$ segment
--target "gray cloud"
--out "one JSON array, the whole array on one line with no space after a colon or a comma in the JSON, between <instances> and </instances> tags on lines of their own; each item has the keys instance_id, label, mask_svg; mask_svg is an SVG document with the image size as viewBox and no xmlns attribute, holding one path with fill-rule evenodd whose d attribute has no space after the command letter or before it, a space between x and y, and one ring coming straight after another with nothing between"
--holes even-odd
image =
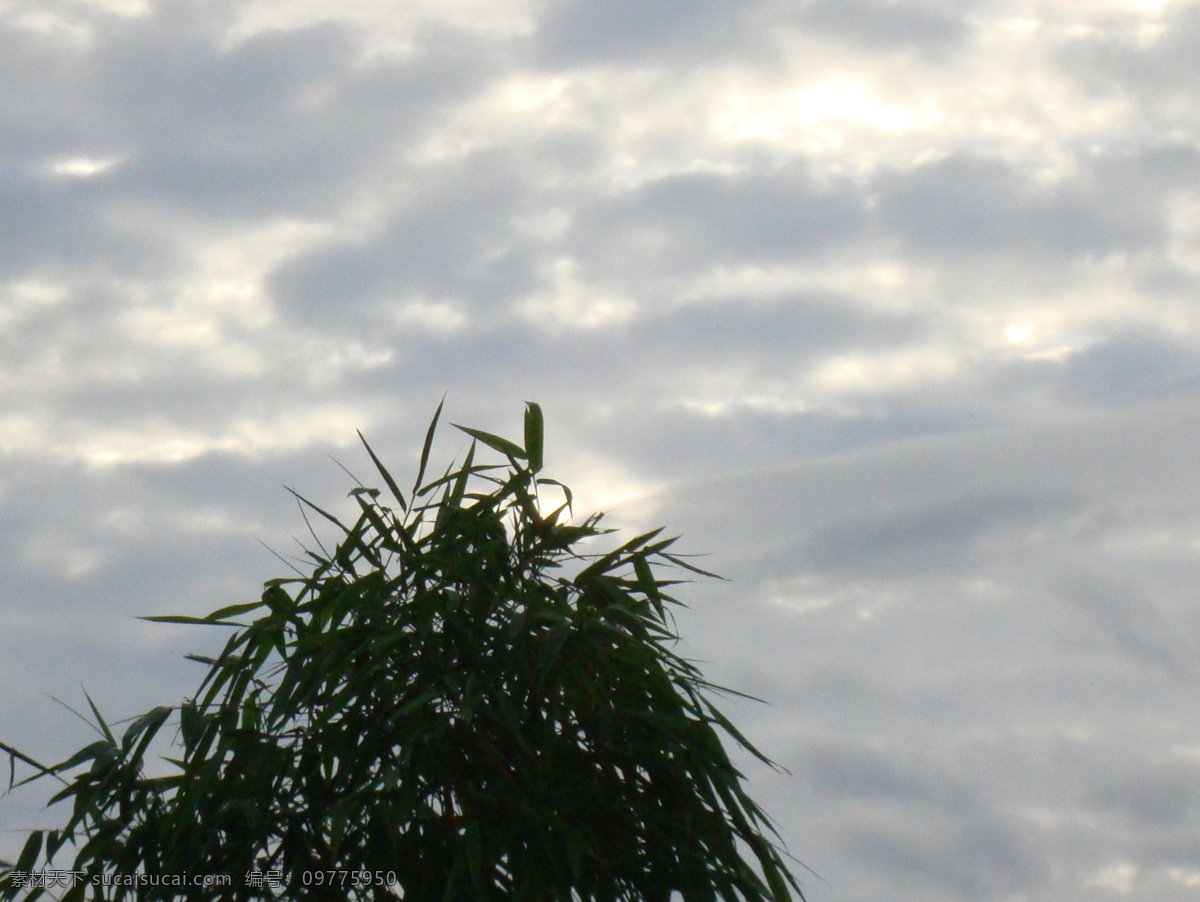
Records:
<instances>
[{"instance_id":1,"label":"gray cloud","mask_svg":"<svg viewBox=\"0 0 1200 902\"><path fill-rule=\"evenodd\" d=\"M1008 163L978 157L958 155L903 172L885 174L877 181L881 223L917 254L1021 255L1036 261L1139 250L1163 239L1162 194L1144 195L1100 166L1076 179L1042 188Z\"/></svg>"},{"instance_id":2,"label":"gray cloud","mask_svg":"<svg viewBox=\"0 0 1200 902\"><path fill-rule=\"evenodd\" d=\"M1006 528L1025 531L1077 505L1077 501L1069 496L1026 495L1019 493L965 498L934 506L922 505L916 509L868 521L837 522L815 533L801 559L805 567L836 573L876 573L886 577L905 571L925 571L933 565L941 569L950 567L955 558L966 554L991 534Z\"/></svg>"},{"instance_id":3,"label":"gray cloud","mask_svg":"<svg viewBox=\"0 0 1200 902\"><path fill-rule=\"evenodd\" d=\"M1200 10L1194 3L1168 4L1155 22L1134 14L1111 15L1072 41L1063 45L1055 55L1056 61L1084 87L1095 94L1110 95L1131 92L1144 104L1143 114L1171 114L1179 111L1176 101L1189 98L1195 89L1190 74L1196 41L1200 36ZM1159 32L1148 39L1141 27L1148 25Z\"/></svg>"},{"instance_id":4,"label":"gray cloud","mask_svg":"<svg viewBox=\"0 0 1200 902\"><path fill-rule=\"evenodd\" d=\"M600 7L577 0L560 0L550 4L540 20L536 39L537 55L549 64L572 67L580 65L625 63L662 65L666 61L710 64L716 59L731 56L747 58L771 49L771 27L782 5L760 0L732 7L718 2L683 2L679 0L622 0Z\"/></svg>"},{"instance_id":5,"label":"gray cloud","mask_svg":"<svg viewBox=\"0 0 1200 902\"><path fill-rule=\"evenodd\" d=\"M795 773L794 806L816 820L848 870L832 874L815 865L832 887L813 886L816 898L995 898L1037 891L1065 897L1121 860L1145 860L1146 900L1173 867L1195 866L1194 854L1159 848L1160 836L1182 830L1195 801L1182 785L1195 776L1196 761L1180 752L1179 706L1194 689L1194 667L1163 667L1163 655L1183 662L1197 635L1195 618L1153 574L1168 560L1183 565L1194 518L1175 493L1185 491L1177 451L1195 441L1194 421L1178 403L1155 411L1011 434L929 439L754 476L682 486L660 501L659 512L674 511L692 546L719 550L704 562L734 578L729 586L704 587L686 619L704 642L689 651L706 660L737 646L754 651L736 667L718 676L782 706L746 709L763 744ZM1170 521L1180 541L1158 546L1142 544L1143 528ZM896 546L929 551L872 577L872 560L897 561ZM813 541L838 560L837 578L825 579ZM1011 485L1006 504L988 494ZM1066 848L1074 864L1061 871Z\"/></svg>"},{"instance_id":6,"label":"gray cloud","mask_svg":"<svg viewBox=\"0 0 1200 902\"><path fill-rule=\"evenodd\" d=\"M962 46L973 33L967 17L975 3L951 4L936 2L898 3L881 0L850 0L846 2L831 0L813 0L802 5L797 19L806 34L832 37L858 49L871 52L916 51L935 60Z\"/></svg>"},{"instance_id":7,"label":"gray cloud","mask_svg":"<svg viewBox=\"0 0 1200 902\"><path fill-rule=\"evenodd\" d=\"M1200 379L1200 355L1188 344L1165 334L1132 328L1071 356L1064 367L1063 378L1067 391L1082 401L1111 403L1118 398L1133 401L1159 400L1173 393L1192 389Z\"/></svg>"},{"instance_id":8,"label":"gray cloud","mask_svg":"<svg viewBox=\"0 0 1200 902\"><path fill-rule=\"evenodd\" d=\"M58 260L67 263L158 260L173 250L156 224L184 219L229 225L261 216L330 214L357 196L356 179L379 177L406 144L417 139L445 106L473 93L496 68L496 56L462 36L433 28L418 34L417 52L403 60L363 61L357 34L330 22L303 29L260 33L229 47L222 46L221 19L211 10L183 4L111 28L102 39L68 51L65 66L61 49L21 32L13 39L29 86L18 107L2 107L14 167L0 185L0 216L7 219L17 240L6 244L10 270L21 261ZM86 180L54 176L47 167L76 157L112 162L112 168Z\"/></svg>"},{"instance_id":9,"label":"gray cloud","mask_svg":"<svg viewBox=\"0 0 1200 902\"><path fill-rule=\"evenodd\" d=\"M691 272L730 262L766 262L819 256L821 252L863 236L866 224L864 195L848 184L818 185L803 165L741 174L689 173L654 180L589 211L578 227L573 245L593 261L597 269L612 271L637 263L677 273Z\"/></svg>"},{"instance_id":10,"label":"gray cloud","mask_svg":"<svg viewBox=\"0 0 1200 902\"><path fill-rule=\"evenodd\" d=\"M254 36L225 52L204 44L162 70L162 56L149 47L115 48L103 65L112 71L114 107L135 117L115 124L149 140L135 144L130 165L120 171L131 188L196 210L228 215L326 212L347 200L348 177L375 171L420 134L439 109L478 88L488 70L488 55L439 33L423 34L415 57L399 62L360 63L352 34L325 24L304 30ZM129 57L142 64L130 69Z\"/></svg>"},{"instance_id":11,"label":"gray cloud","mask_svg":"<svg viewBox=\"0 0 1200 902\"><path fill-rule=\"evenodd\" d=\"M538 259L534 249L519 246L513 231L513 218L530 208L537 195L529 191L515 160L503 155L485 154L447 170L419 175L412 202L400 206L392 220L365 241L340 243L289 261L272 275L272 288L289 312L307 322L326 320L357 322L346 311L385 313L406 296L426 294L466 301L482 315L530 292L537 283L534 267Z\"/></svg>"}]
</instances>

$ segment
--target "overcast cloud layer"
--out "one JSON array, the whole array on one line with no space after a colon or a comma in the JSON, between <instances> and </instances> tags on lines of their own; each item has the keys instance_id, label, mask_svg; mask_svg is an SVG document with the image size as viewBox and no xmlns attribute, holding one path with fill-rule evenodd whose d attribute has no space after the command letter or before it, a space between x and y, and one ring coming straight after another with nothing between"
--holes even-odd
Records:
<instances>
[{"instance_id":1,"label":"overcast cloud layer","mask_svg":"<svg viewBox=\"0 0 1200 902\"><path fill-rule=\"evenodd\" d=\"M286 553L304 526L280 483L333 503L351 486L327 455L365 474L355 428L403 472L442 394L451 420L503 433L518 430L523 401L539 400L548 415L549 466L582 500L631 525L667 525L731 582L696 586L680 627L710 676L769 699L773 706L734 706L754 737L792 776L746 764L752 791L778 819L814 902L1200 900L1200 607L1200 493L1195 450L1200 444L1200 5L1166 0L745 0L306 2L302 0L0 0L0 686L0 738L48 760L88 742L87 727L48 697L82 706L81 682L114 719L180 700L202 674L180 657L221 637L137 622L136 614L201 612L250 598L281 566L255 539ZM13 855L25 829L62 820L19 791L0 800L0 857ZM440 455L464 448L447 432Z\"/></svg>"}]
</instances>

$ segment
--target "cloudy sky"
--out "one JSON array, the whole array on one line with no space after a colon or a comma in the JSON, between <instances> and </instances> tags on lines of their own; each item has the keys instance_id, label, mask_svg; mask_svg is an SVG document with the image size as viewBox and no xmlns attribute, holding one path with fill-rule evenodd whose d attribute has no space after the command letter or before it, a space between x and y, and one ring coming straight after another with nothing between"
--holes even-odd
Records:
<instances>
[{"instance_id":1,"label":"cloudy sky","mask_svg":"<svg viewBox=\"0 0 1200 902\"><path fill-rule=\"evenodd\" d=\"M1200 486L1195 459L1200 440L1200 5L1168 0L364 0L0 0L0 738L51 761L89 741L88 728L50 697L80 708L85 687L114 720L181 699L203 674L180 655L212 648L222 636L136 622L143 613L196 613L251 598L281 567L260 542L289 553L304 525L281 484L335 505L350 486L330 457L364 471L356 428L401 472L412 466L426 423L444 394L450 420L512 435L526 399L542 403L548 420L548 469L623 524L666 525L731 581L693 586L680 629L711 677L768 698L772 706L733 705L734 716L790 776L747 765L752 791L777 818L814 902L1200 900ZM0 853L13 854L25 827L60 823L29 793L0 798ZM444 461L465 445L447 431L437 451Z\"/></svg>"}]
</instances>

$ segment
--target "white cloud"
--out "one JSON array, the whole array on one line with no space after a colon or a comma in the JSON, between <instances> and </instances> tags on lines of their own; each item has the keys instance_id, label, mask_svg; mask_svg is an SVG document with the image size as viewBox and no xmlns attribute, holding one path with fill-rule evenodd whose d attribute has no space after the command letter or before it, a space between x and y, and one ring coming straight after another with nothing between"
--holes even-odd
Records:
<instances>
[{"instance_id":1,"label":"white cloud","mask_svg":"<svg viewBox=\"0 0 1200 902\"><path fill-rule=\"evenodd\" d=\"M243 8L229 35L229 40L236 42L264 32L279 29L303 29L329 20L348 23L365 33L368 48L375 53L410 52L414 46L414 34L423 27L435 25L479 32L493 38L503 39L528 33L533 26L533 6L526 0L495 2L488 0L456 0L450 3L418 0L398 6L385 0L346 0L334 11L325 4L311 0L260 0Z\"/></svg>"},{"instance_id":2,"label":"white cloud","mask_svg":"<svg viewBox=\"0 0 1200 902\"><path fill-rule=\"evenodd\" d=\"M86 178L105 173L118 163L117 158L102 158L76 157L54 163L51 170L57 175L79 178Z\"/></svg>"},{"instance_id":3,"label":"white cloud","mask_svg":"<svg viewBox=\"0 0 1200 902\"><path fill-rule=\"evenodd\" d=\"M1135 865L1127 863L1120 863L1105 867L1085 882L1082 888L1107 890L1120 895L1127 895L1132 891L1138 874L1139 868Z\"/></svg>"},{"instance_id":4,"label":"white cloud","mask_svg":"<svg viewBox=\"0 0 1200 902\"><path fill-rule=\"evenodd\" d=\"M521 312L534 327L543 329L568 328L593 329L631 321L636 315L639 306L634 299L608 295L601 289L586 285L580 281L575 264L570 259L560 259L551 264L547 287L543 292L530 298L522 304Z\"/></svg>"}]
</instances>

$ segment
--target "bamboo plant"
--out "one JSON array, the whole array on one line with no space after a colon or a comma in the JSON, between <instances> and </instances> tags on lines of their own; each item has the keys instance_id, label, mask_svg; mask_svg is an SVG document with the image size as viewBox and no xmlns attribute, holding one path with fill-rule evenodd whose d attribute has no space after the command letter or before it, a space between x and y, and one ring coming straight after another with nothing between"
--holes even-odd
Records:
<instances>
[{"instance_id":1,"label":"bamboo plant","mask_svg":"<svg viewBox=\"0 0 1200 902\"><path fill-rule=\"evenodd\" d=\"M747 794L721 736L768 763L712 702L722 692L674 650L678 639L671 611L682 572L712 576L677 554L659 529L617 544L597 514L575 521L570 489L543 474L543 412L531 402L520 442L461 426L472 442L462 462L426 477L441 405L428 428L413 486L405 492L364 439L381 487L354 486L355 518L342 518L297 495L303 510L336 530L336 540L307 551L305 572L266 582L260 599L198 616L157 616L148 620L232 629L216 658L192 656L208 669L194 696L175 706L154 708L116 734L88 698L101 738L49 768L9 745L10 771L17 762L64 784L52 801L68 813L61 829L31 831L17 862L0 866L0 899L125 900L469 900L641 902L804 899L767 816ZM177 727L165 776L148 776L144 758L167 726ZM29 876L68 859L74 878L69 887L36 886ZM196 875L227 875L228 885L196 886Z\"/></svg>"}]
</instances>

